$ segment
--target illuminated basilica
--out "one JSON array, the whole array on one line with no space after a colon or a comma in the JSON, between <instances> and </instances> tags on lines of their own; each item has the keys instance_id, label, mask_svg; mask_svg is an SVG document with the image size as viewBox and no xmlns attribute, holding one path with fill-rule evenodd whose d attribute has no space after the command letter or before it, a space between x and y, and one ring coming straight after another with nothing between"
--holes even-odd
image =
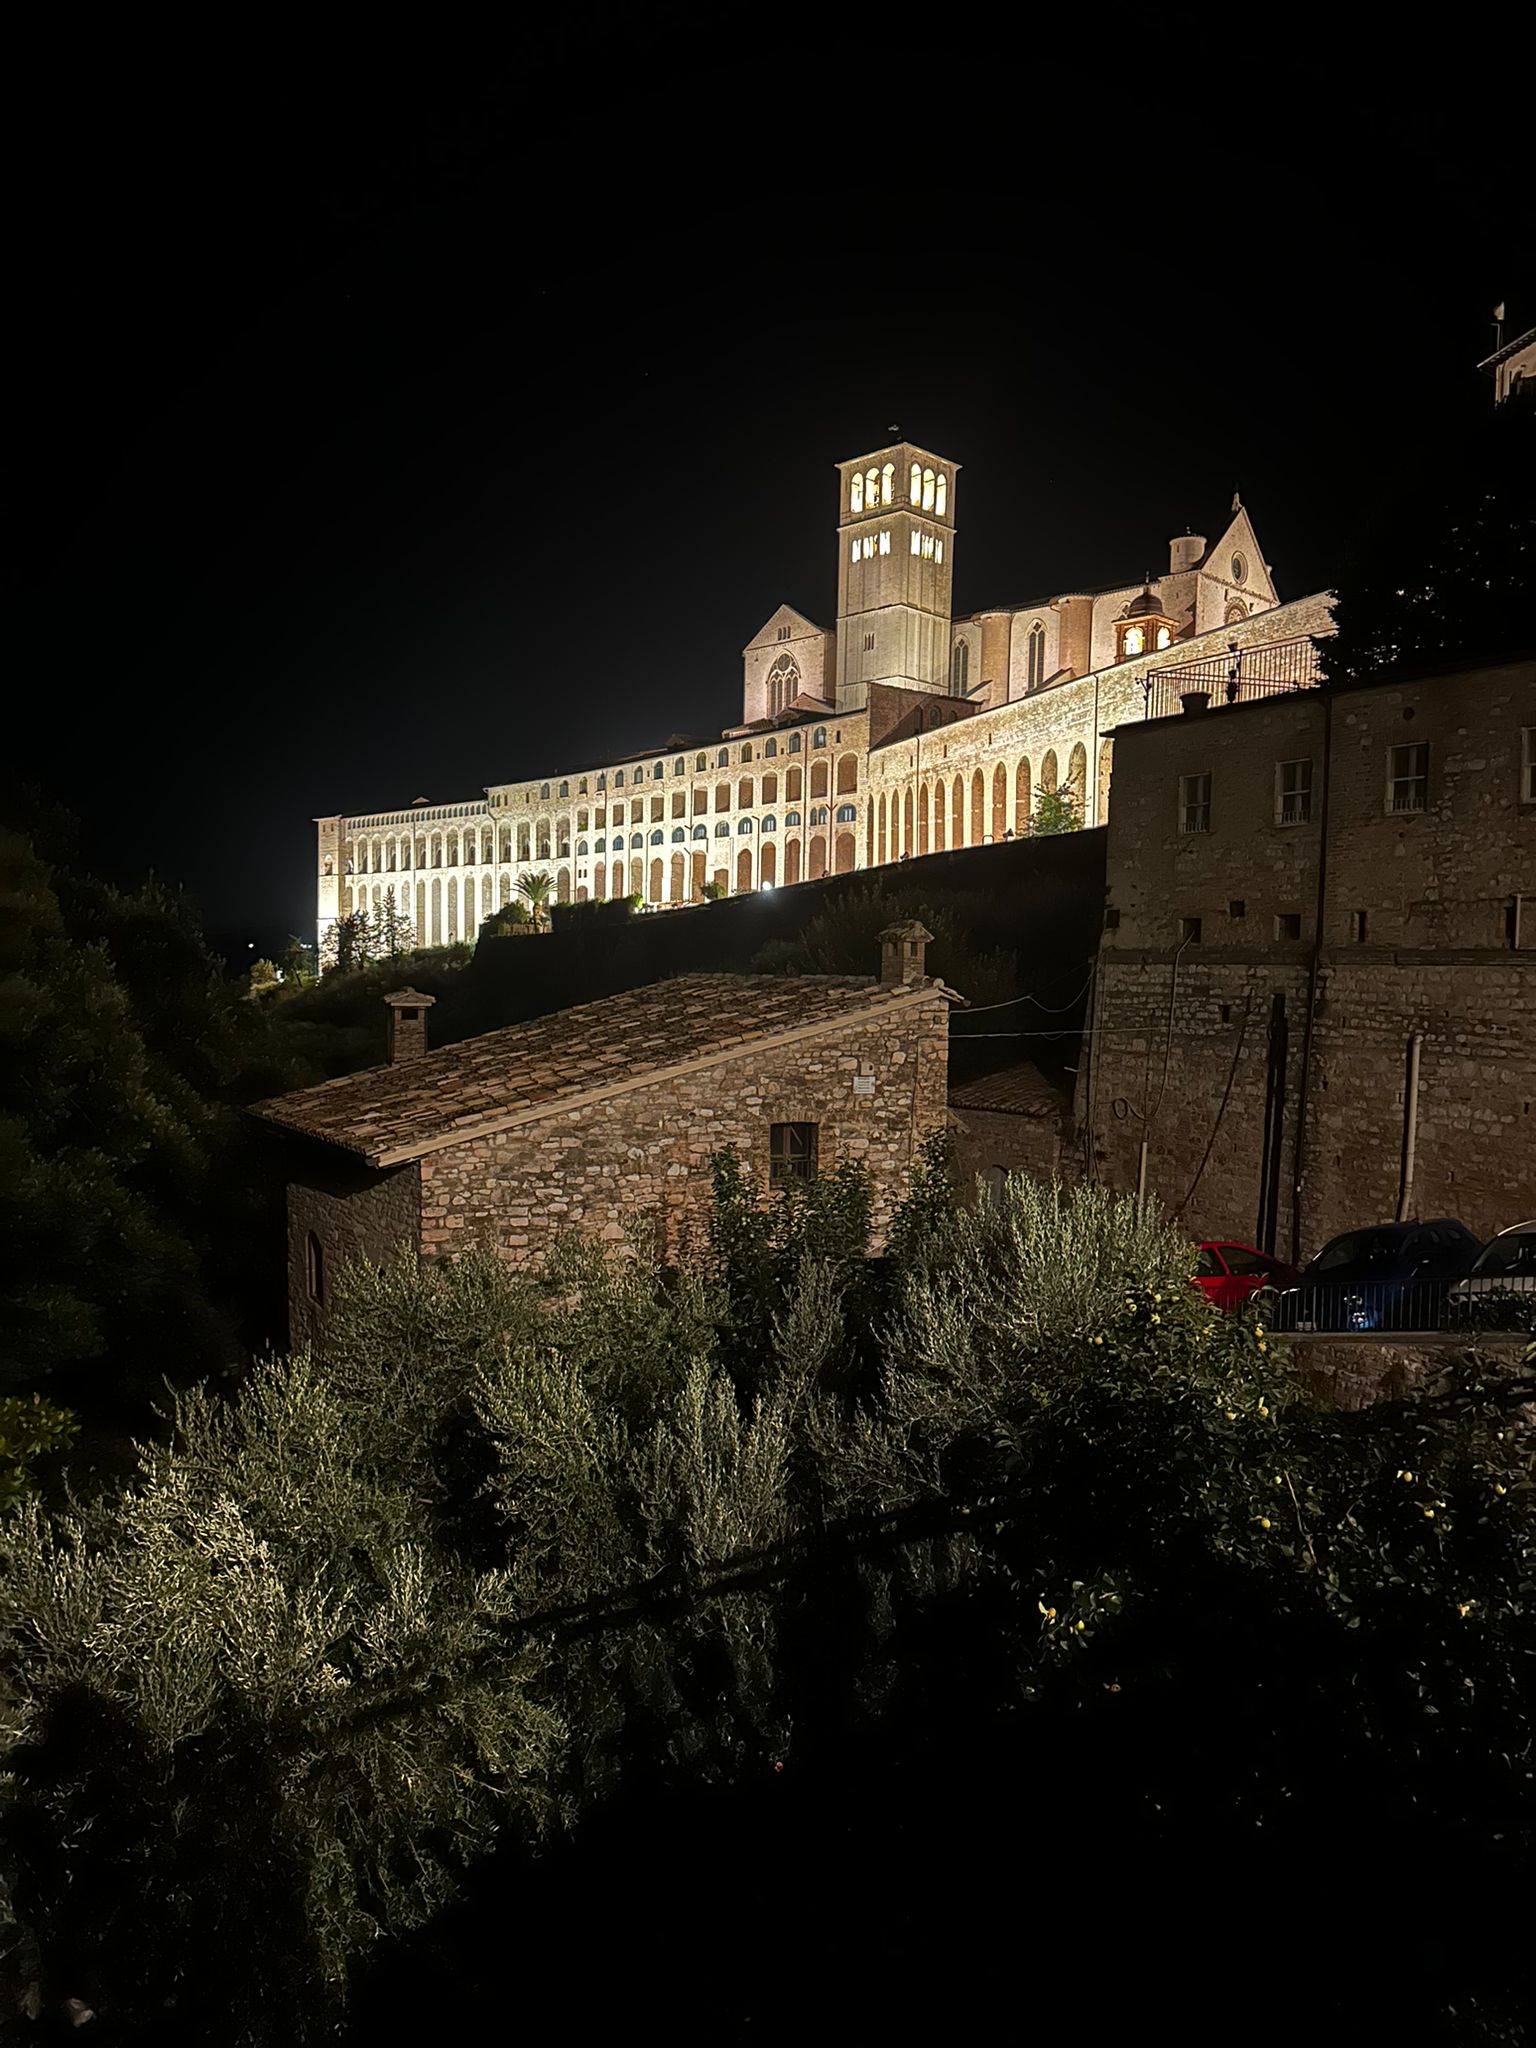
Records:
<instances>
[{"instance_id":1,"label":"illuminated basilica","mask_svg":"<svg viewBox=\"0 0 1536 2048\"><path fill-rule=\"evenodd\" d=\"M1313 636L1332 630L1325 594L1281 603L1247 513L1236 498L1219 540L1187 533L1169 543L1167 572L1145 583L1067 592L955 618L951 607L959 465L904 441L839 464L838 608L830 629L782 605L745 646L741 720L715 737L491 783L465 800L317 820L317 923L321 938L340 915L393 902L413 920L422 945L473 938L482 919L517 895L520 877L546 871L559 902L636 895L655 908L698 902L708 882L734 894L1028 833L1041 791L1069 790L1081 824L1103 823L1109 799L1114 726L1172 709L1189 689L1243 696L1313 680Z\"/></svg>"}]
</instances>

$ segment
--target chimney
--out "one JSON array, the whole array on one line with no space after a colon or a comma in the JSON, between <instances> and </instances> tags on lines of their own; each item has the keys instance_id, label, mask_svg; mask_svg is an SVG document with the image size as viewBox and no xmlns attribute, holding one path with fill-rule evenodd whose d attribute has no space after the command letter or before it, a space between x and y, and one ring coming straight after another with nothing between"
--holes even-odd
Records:
<instances>
[{"instance_id":1,"label":"chimney","mask_svg":"<svg viewBox=\"0 0 1536 2048\"><path fill-rule=\"evenodd\" d=\"M435 997L407 987L388 994L383 1000L389 1009L388 1062L394 1064L423 1056L427 1051L427 1011L435 1002Z\"/></svg>"},{"instance_id":2,"label":"chimney","mask_svg":"<svg viewBox=\"0 0 1536 2048\"><path fill-rule=\"evenodd\" d=\"M917 919L888 925L881 933L881 969L880 980L882 985L899 985L915 982L925 977L924 957L926 944L934 937Z\"/></svg>"},{"instance_id":3,"label":"chimney","mask_svg":"<svg viewBox=\"0 0 1536 2048\"><path fill-rule=\"evenodd\" d=\"M1176 575L1196 568L1206 552L1207 543L1205 537L1186 533L1170 540L1170 574Z\"/></svg>"}]
</instances>

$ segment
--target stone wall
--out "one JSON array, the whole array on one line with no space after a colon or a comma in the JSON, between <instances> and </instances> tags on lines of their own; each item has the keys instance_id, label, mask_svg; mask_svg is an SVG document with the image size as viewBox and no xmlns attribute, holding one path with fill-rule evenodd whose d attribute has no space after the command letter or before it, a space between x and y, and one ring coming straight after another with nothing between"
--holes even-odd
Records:
<instances>
[{"instance_id":1,"label":"stone wall","mask_svg":"<svg viewBox=\"0 0 1536 2048\"><path fill-rule=\"evenodd\" d=\"M361 1257L379 1266L417 1244L420 1221L419 1174L414 1164L378 1173L340 1154L308 1146L294 1165L287 1195L289 1338L293 1350L319 1345L336 1280L343 1266ZM309 1239L312 1232L322 1251L324 1278L321 1301L314 1300L309 1285Z\"/></svg>"},{"instance_id":2,"label":"stone wall","mask_svg":"<svg viewBox=\"0 0 1536 2048\"><path fill-rule=\"evenodd\" d=\"M1061 1127L1058 1119L966 1107L951 1111L950 1132L954 1168L962 1186L997 1173L1020 1173L1037 1180L1051 1180L1060 1176L1063 1168Z\"/></svg>"},{"instance_id":3,"label":"stone wall","mask_svg":"<svg viewBox=\"0 0 1536 2048\"><path fill-rule=\"evenodd\" d=\"M517 1265L541 1254L559 1231L574 1229L614 1245L635 1234L671 1259L700 1241L711 1201L709 1158L724 1147L738 1148L765 1194L768 1186L770 1124L809 1121L819 1126L819 1167L826 1173L846 1161L863 1164L872 1179L876 1241L882 1238L924 1138L945 1126L949 1000L935 991L928 1000L777 1051L765 1044L745 1050L740 1061L681 1076L431 1154L421 1161L421 1246L427 1256L453 1255L471 1245L487 1246Z\"/></svg>"},{"instance_id":4,"label":"stone wall","mask_svg":"<svg viewBox=\"0 0 1536 2048\"><path fill-rule=\"evenodd\" d=\"M1409 1043L1419 1040L1416 1147L1410 1214L1456 1216L1483 1237L1536 1212L1536 958L1513 949L1512 899L1536 893L1536 805L1521 800L1521 731L1536 722L1536 664L1522 663L1340 693L1333 698L1325 904L1316 946L1326 700L1307 692L1152 722L1122 733L1107 860L1108 919L1097 972L1090 1058L1083 1064L1078 1103L1097 1173L1113 1187L1135 1186L1140 1142L1147 1141L1149 1185L1192 1234L1258 1235L1264 1183L1276 1188L1274 1249L1299 1262L1340 1229L1394 1217L1404 1171ZM1428 789L1423 810L1396 811L1387 779L1391 748L1428 743ZM1279 798L1279 763L1312 762L1312 816L1287 824ZM1210 775L1209 830L1181 830L1181 778ZM1308 1004L1316 994L1303 1135L1298 1145ZM1273 1085L1281 1100L1266 1148L1266 1105ZM1271 1039L1278 998L1283 1005L1284 1048Z\"/></svg>"}]
</instances>

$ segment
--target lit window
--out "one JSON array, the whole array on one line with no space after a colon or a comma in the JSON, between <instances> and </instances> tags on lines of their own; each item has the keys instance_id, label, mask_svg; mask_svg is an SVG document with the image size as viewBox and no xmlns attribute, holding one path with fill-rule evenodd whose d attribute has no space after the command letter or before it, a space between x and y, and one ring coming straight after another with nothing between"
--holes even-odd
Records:
<instances>
[{"instance_id":1,"label":"lit window","mask_svg":"<svg viewBox=\"0 0 1536 2048\"><path fill-rule=\"evenodd\" d=\"M883 466L881 481L881 496L883 505L891 505L894 499L894 464L889 462Z\"/></svg>"},{"instance_id":2,"label":"lit window","mask_svg":"<svg viewBox=\"0 0 1536 2048\"><path fill-rule=\"evenodd\" d=\"M879 484L879 471L873 468L868 471L865 479L866 501L868 509L873 510L878 502Z\"/></svg>"},{"instance_id":3,"label":"lit window","mask_svg":"<svg viewBox=\"0 0 1536 2048\"><path fill-rule=\"evenodd\" d=\"M941 472L937 475L935 494L935 504L934 508L938 516L943 517L947 514L947 475Z\"/></svg>"},{"instance_id":4,"label":"lit window","mask_svg":"<svg viewBox=\"0 0 1536 2048\"><path fill-rule=\"evenodd\" d=\"M750 834L753 829L753 821L749 818L744 818L740 820L738 827L738 835Z\"/></svg>"},{"instance_id":5,"label":"lit window","mask_svg":"<svg viewBox=\"0 0 1536 2048\"><path fill-rule=\"evenodd\" d=\"M1181 776L1179 787L1180 832L1187 834L1210 832L1212 774L1208 773Z\"/></svg>"},{"instance_id":6,"label":"lit window","mask_svg":"<svg viewBox=\"0 0 1536 2048\"><path fill-rule=\"evenodd\" d=\"M799 810L790 809L785 816L785 828L802 825L802 816Z\"/></svg>"},{"instance_id":7,"label":"lit window","mask_svg":"<svg viewBox=\"0 0 1536 2048\"><path fill-rule=\"evenodd\" d=\"M777 828L777 820L771 813L762 820L761 831L765 833L775 832Z\"/></svg>"},{"instance_id":8,"label":"lit window","mask_svg":"<svg viewBox=\"0 0 1536 2048\"><path fill-rule=\"evenodd\" d=\"M920 503L922 474L920 465L915 463L911 466L909 488L909 499L912 504L916 505Z\"/></svg>"},{"instance_id":9,"label":"lit window","mask_svg":"<svg viewBox=\"0 0 1536 2048\"><path fill-rule=\"evenodd\" d=\"M1310 821L1312 810L1312 760L1308 758L1277 763L1276 775L1277 822L1283 825L1299 824Z\"/></svg>"},{"instance_id":10,"label":"lit window","mask_svg":"<svg viewBox=\"0 0 1536 2048\"><path fill-rule=\"evenodd\" d=\"M770 1126L770 1185L780 1186L815 1179L817 1170L818 1126L813 1123L777 1123Z\"/></svg>"},{"instance_id":11,"label":"lit window","mask_svg":"<svg viewBox=\"0 0 1536 2048\"><path fill-rule=\"evenodd\" d=\"M864 480L862 473L855 472L851 479L850 492L850 511L856 514L863 511L863 502Z\"/></svg>"},{"instance_id":12,"label":"lit window","mask_svg":"<svg viewBox=\"0 0 1536 2048\"><path fill-rule=\"evenodd\" d=\"M923 473L922 486L922 509L929 512L934 508L935 486L935 479L934 472L930 469L925 469Z\"/></svg>"},{"instance_id":13,"label":"lit window","mask_svg":"<svg viewBox=\"0 0 1536 2048\"><path fill-rule=\"evenodd\" d=\"M1134 625L1127 630L1124 637L1123 653L1127 657L1139 655L1145 650L1145 631L1140 625Z\"/></svg>"},{"instance_id":14,"label":"lit window","mask_svg":"<svg viewBox=\"0 0 1536 2048\"><path fill-rule=\"evenodd\" d=\"M1410 743L1389 748L1387 791L1387 809L1395 813L1414 813L1424 811L1427 805L1428 768L1429 749L1427 743Z\"/></svg>"},{"instance_id":15,"label":"lit window","mask_svg":"<svg viewBox=\"0 0 1536 2048\"><path fill-rule=\"evenodd\" d=\"M1158 650L1166 649L1171 643L1171 630L1167 625L1157 627L1155 645Z\"/></svg>"},{"instance_id":16,"label":"lit window","mask_svg":"<svg viewBox=\"0 0 1536 2048\"><path fill-rule=\"evenodd\" d=\"M884 556L888 556L891 551L891 536L889 530L882 530L879 535L879 553Z\"/></svg>"},{"instance_id":17,"label":"lit window","mask_svg":"<svg viewBox=\"0 0 1536 2048\"><path fill-rule=\"evenodd\" d=\"M828 824L829 814L827 806L816 806L811 809L809 822L814 826Z\"/></svg>"},{"instance_id":18,"label":"lit window","mask_svg":"<svg viewBox=\"0 0 1536 2048\"><path fill-rule=\"evenodd\" d=\"M817 728L814 735L813 744L815 748L824 748L827 744L827 736L825 728Z\"/></svg>"},{"instance_id":19,"label":"lit window","mask_svg":"<svg viewBox=\"0 0 1536 2048\"><path fill-rule=\"evenodd\" d=\"M850 558L852 563L856 564L860 557L860 545L858 536L853 536L851 543L851 553Z\"/></svg>"},{"instance_id":20,"label":"lit window","mask_svg":"<svg viewBox=\"0 0 1536 2048\"><path fill-rule=\"evenodd\" d=\"M846 804L838 807L836 814L836 821L840 823L851 823L856 821L857 812L855 806L851 804Z\"/></svg>"},{"instance_id":21,"label":"lit window","mask_svg":"<svg viewBox=\"0 0 1536 2048\"><path fill-rule=\"evenodd\" d=\"M941 536L935 540L935 558L938 563L942 564L944 560L945 544Z\"/></svg>"},{"instance_id":22,"label":"lit window","mask_svg":"<svg viewBox=\"0 0 1536 2048\"><path fill-rule=\"evenodd\" d=\"M916 528L912 530L910 542L910 552L914 557L919 555L921 547L921 534Z\"/></svg>"}]
</instances>

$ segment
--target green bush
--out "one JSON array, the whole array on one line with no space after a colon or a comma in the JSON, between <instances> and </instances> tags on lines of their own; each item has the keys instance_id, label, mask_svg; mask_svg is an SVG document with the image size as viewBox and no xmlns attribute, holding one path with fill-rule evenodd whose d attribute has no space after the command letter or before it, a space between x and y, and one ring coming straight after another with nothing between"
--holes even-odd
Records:
<instances>
[{"instance_id":1,"label":"green bush","mask_svg":"<svg viewBox=\"0 0 1536 2048\"><path fill-rule=\"evenodd\" d=\"M1196 1645L1219 1644L1240 1688L1301 1643L1314 1676L1286 1770L1345 1745L1426 1813L1445 1815L1467 1857L1532 1827L1530 1602L1536 1569L1528 1368L1494 1376L1469 1358L1429 1398L1348 1417L1316 1410L1291 1389L1258 1310L1223 1319L1188 1282L1192 1248L1126 1201L1010 1181L998 1206L954 1210L942 1158L925 1160L884 1261L868 1261L868 1186L846 1172L758 1208L734 1159L716 1161L717 1210L708 1260L687 1274L569 1242L529 1274L478 1255L435 1267L354 1268L342 1281L325 1359L269 1359L236 1397L179 1396L172 1443L145 1449L134 1481L58 1516L24 1501L0 1523L16 1900L59 1997L88 1977L121 2024L189 2040L212 2002L235 2040L296 2042L331 2026L358 1956L431 1915L493 1842L566 1828L623 1778L727 1780L789 1754L815 1713L871 1712L921 1682L920 1646L935 1616L993 1638L990 1666L1019 1701L1071 1711L1115 1677L1151 1715L1191 1669ZM1289 1796L1278 1766L1247 1793L1261 1817ZM1020 1769L1050 1770L1020 1725Z\"/></svg>"}]
</instances>

